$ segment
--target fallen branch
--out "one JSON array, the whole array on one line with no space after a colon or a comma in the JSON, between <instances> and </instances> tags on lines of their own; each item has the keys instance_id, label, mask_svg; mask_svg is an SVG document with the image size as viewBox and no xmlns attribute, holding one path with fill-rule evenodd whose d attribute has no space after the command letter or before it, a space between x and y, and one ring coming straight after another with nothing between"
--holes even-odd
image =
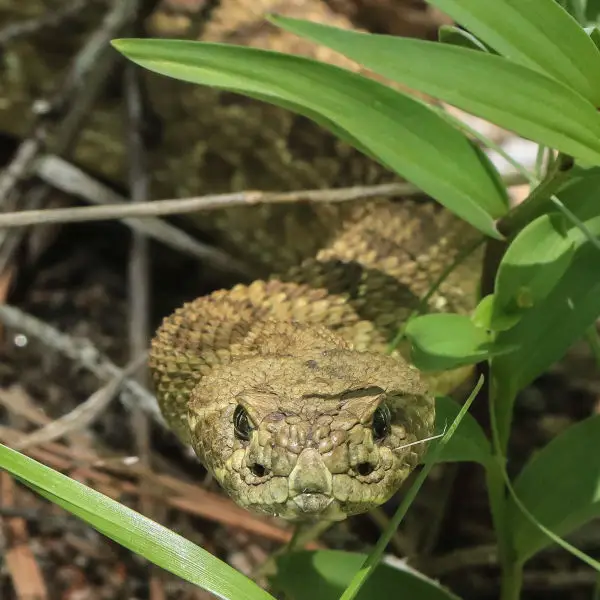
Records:
<instances>
[{"instance_id":1,"label":"fallen branch","mask_svg":"<svg viewBox=\"0 0 600 600\"><path fill-rule=\"evenodd\" d=\"M22 451L30 447L39 445L56 440L73 432L87 427L97 419L106 409L119 392L126 379L134 374L145 362L148 354L144 353L138 355L136 359L132 360L120 373L116 375L105 385L95 392L85 401L68 413L57 419L52 421L18 441L13 447L18 450Z\"/></svg>"},{"instance_id":2,"label":"fallen branch","mask_svg":"<svg viewBox=\"0 0 600 600\"><path fill-rule=\"evenodd\" d=\"M221 209L227 207L244 206L265 203L281 204L303 202L313 203L324 202L333 202L337 203L372 198L414 195L420 192L410 183L393 183L370 186L358 186L345 188L322 190L309 190L289 192L272 192L250 191L210 195L181 199L173 199L127 204L35 210L6 213L0 215L0 227L19 227L55 223L96 221L131 218L144 218L201 211ZM48 167L40 166L40 173L43 178Z\"/></svg>"},{"instance_id":3,"label":"fallen branch","mask_svg":"<svg viewBox=\"0 0 600 600\"><path fill-rule=\"evenodd\" d=\"M6 326L20 331L38 340L79 364L97 376L101 380L107 381L123 375L123 369L117 366L105 356L88 340L84 338L74 338L59 331L50 325L28 314L13 306L0 304L0 320ZM119 397L128 410L135 410L140 408L160 425L166 427L159 410L154 395L133 379L128 377L123 382L123 391Z\"/></svg>"},{"instance_id":4,"label":"fallen branch","mask_svg":"<svg viewBox=\"0 0 600 600\"><path fill-rule=\"evenodd\" d=\"M243 275L247 277L252 276L253 271L250 266L221 250L203 243L175 226L160 219L151 217L146 219L122 218L123 223L134 231L144 234L178 251L210 264L225 271ZM128 206L128 202L125 198L62 158L54 155L47 155L37 162L36 173L44 182L68 194L74 195L88 202L99 205L109 205L102 208L111 209ZM29 214L33 212L44 214L55 209L45 209L37 211L23 211L16 213L5 213L3 217L13 214ZM81 208L57 209L61 210L80 210ZM68 222L59 220L54 223ZM84 210L90 207L83 207Z\"/></svg>"},{"instance_id":5,"label":"fallen branch","mask_svg":"<svg viewBox=\"0 0 600 600\"><path fill-rule=\"evenodd\" d=\"M407 182L329 189L317 189L286 192L268 192L252 190L179 199L168 199L126 204L123 198L76 167L55 156L49 155L40 159L37 165L37 175L52 186L95 203L106 206L76 207L23 211L0 214L0 227L19 227L57 223L87 222L131 218L146 219L154 217L268 203L276 204L305 203L339 203L367 199L417 195L422 193L418 188ZM521 180L517 178L507 178L506 185L518 184Z\"/></svg>"}]
</instances>

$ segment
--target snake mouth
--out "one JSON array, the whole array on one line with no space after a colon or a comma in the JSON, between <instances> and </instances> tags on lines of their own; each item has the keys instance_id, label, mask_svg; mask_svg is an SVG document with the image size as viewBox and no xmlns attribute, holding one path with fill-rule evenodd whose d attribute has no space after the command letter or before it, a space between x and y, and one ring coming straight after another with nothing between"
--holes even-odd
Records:
<instances>
[{"instance_id":1,"label":"snake mouth","mask_svg":"<svg viewBox=\"0 0 600 600\"><path fill-rule=\"evenodd\" d=\"M328 495L320 493L302 493L293 498L294 503L298 506L303 513L312 514L318 514L325 511L333 501L332 497Z\"/></svg>"}]
</instances>

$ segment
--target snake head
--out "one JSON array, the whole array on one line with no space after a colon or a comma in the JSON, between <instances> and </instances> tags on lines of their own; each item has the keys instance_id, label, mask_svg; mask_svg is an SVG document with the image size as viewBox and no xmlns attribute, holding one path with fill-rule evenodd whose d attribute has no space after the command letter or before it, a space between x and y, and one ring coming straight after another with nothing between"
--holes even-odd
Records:
<instances>
[{"instance_id":1,"label":"snake head","mask_svg":"<svg viewBox=\"0 0 600 600\"><path fill-rule=\"evenodd\" d=\"M292 356L254 356L216 367L197 384L190 398L188 420L192 444L200 459L237 503L249 509L295 521L338 520L366 511L389 500L418 463L426 444L415 443L431 435L434 421L434 403L419 372L399 358L347 349L333 349Z\"/></svg>"}]
</instances>

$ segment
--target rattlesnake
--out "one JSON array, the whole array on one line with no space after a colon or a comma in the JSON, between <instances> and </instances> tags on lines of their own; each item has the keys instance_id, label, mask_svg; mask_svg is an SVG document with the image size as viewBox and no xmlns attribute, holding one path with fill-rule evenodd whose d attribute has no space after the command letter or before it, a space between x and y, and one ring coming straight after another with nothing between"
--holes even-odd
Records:
<instances>
[{"instance_id":1,"label":"rattlesnake","mask_svg":"<svg viewBox=\"0 0 600 600\"><path fill-rule=\"evenodd\" d=\"M291 519L338 519L367 510L389 498L412 470L425 450L425 444L413 444L432 434L434 407L431 385L402 356L402 349L388 356L386 346L436 278L477 233L434 203L414 200L382 200L335 205L255 206L198 214L196 226L218 233L222 245L262 270L265 279L197 299L167 317L153 340L150 363L158 399L167 421L182 440L189 444L236 502L258 511ZM163 125L161 143L148 151L155 195L164 197L244 189L296 189L393 181L395 176L302 118L263 103L145 73L152 108ZM345 27L351 23L319 0L223 0L189 4L211 7L209 22L201 24L201 39L245 44L302 54L357 71L355 63L266 24L262 16L270 11ZM43 38L7 49L7 66L19 61L24 71L0 70L0 86L5 92L0 108L0 129L22 136L18 116L31 104L31 81L48 90L57 78L58 55L43 53ZM126 180L121 107L109 98L103 98L80 135L72 156L77 163L116 182ZM475 255L451 274L429 301L430 310L468 311L474 305L480 257ZM163 8L179 2L168 0L147 20L149 34L182 37L188 19ZM14 1L10 10L16 13L26 4ZM68 39L63 50L74 51Z\"/></svg>"},{"instance_id":2,"label":"rattlesnake","mask_svg":"<svg viewBox=\"0 0 600 600\"><path fill-rule=\"evenodd\" d=\"M153 340L150 363L159 402L165 418L183 441L191 444L206 467L238 503L255 510L293 520L324 519L335 521L367 510L388 500L417 464L426 446L417 442L431 435L434 422L434 401L424 377L397 353L385 355L387 344L434 279L454 259L459 248L473 238L473 232L448 213L432 205L405 201L374 201L341 211L329 243L313 258L265 280L216 292L187 304L166 319ZM474 295L455 273L432 298L432 307L461 311L470 306ZM305 235L311 235L310 220L305 220Z\"/></svg>"}]
</instances>

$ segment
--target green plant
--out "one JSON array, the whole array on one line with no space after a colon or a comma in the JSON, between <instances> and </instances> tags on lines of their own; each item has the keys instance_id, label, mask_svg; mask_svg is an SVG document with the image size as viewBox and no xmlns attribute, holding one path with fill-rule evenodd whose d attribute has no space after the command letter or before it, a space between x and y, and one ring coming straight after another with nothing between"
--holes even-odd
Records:
<instances>
[{"instance_id":1,"label":"green plant","mask_svg":"<svg viewBox=\"0 0 600 600\"><path fill-rule=\"evenodd\" d=\"M485 361L489 370L488 402L492 426L491 440L468 414L453 439L450 431L431 447L423 474L435 460L478 462L484 468L502 568L502 600L519 599L524 563L550 543L558 543L600 572L600 564L560 538L600 514L600 454L592 449L600 433L600 416L590 417L566 431L541 450L511 483L505 469L514 403L518 393L562 356L574 341L585 336L598 346L593 324L600 314L600 204L596 201L600 188L600 30L594 25L600 11L597 0L493 0L428 0L467 29L447 27L440 30L440 43L357 33L303 21L272 16L274 24L343 53L377 73L513 131L540 144L539 172L533 174L515 165L531 184L530 194L520 206L510 210L505 186L489 161L465 133L464 126L438 108L368 78L305 58L229 45L163 40L117 40L113 45L132 61L157 73L250 96L305 115L412 182L487 236L488 246L503 244L504 252L498 262L489 251L485 266L487 278L494 281L471 318L460 315L414 315L400 333L411 341L415 364L426 371ZM310 581L320 581L319 598L381 597L400 581L410 598L455 598L451 593L408 570L379 564L387 540L404 513L400 511L370 557L338 552L292 553L280 559L276 585L291 599L317 595ZM101 520L69 495L94 494L14 453L0 447L0 463L42 493L145 556L225 598L270 597L229 568L217 562L211 577L174 567L162 550L116 536L116 529L127 526L131 513L119 508L122 521ZM442 398L438 407L439 419L463 418L456 405ZM203 566L216 560L178 539L174 547L194 554ZM552 494L538 493L551 474ZM160 530L166 541L173 534ZM145 519L132 520L150 527Z\"/></svg>"}]
</instances>

